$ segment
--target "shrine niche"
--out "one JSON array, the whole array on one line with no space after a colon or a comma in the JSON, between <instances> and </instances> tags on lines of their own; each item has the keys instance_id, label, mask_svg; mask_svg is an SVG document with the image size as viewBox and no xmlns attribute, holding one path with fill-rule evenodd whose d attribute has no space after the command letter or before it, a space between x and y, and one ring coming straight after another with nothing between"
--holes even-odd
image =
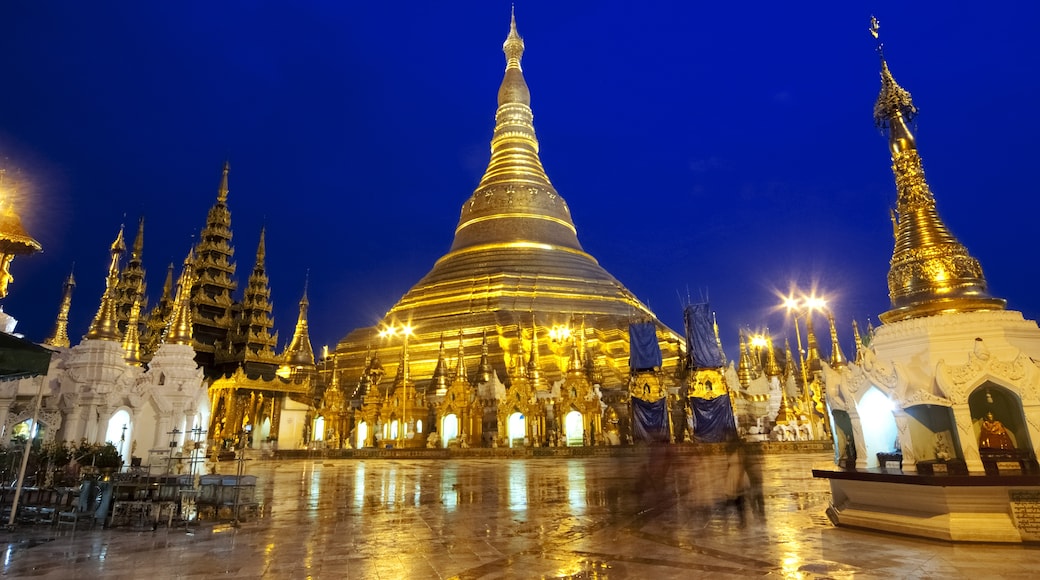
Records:
<instances>
[{"instance_id":1,"label":"shrine niche","mask_svg":"<svg viewBox=\"0 0 1040 580\"><path fill-rule=\"evenodd\" d=\"M585 373L575 346L575 352L565 379L553 399L553 410L556 421L562 425L561 439L566 446L580 446L594 444L601 444L605 442L602 430L602 406L600 394L596 388L589 380Z\"/></svg>"},{"instance_id":2,"label":"shrine niche","mask_svg":"<svg viewBox=\"0 0 1040 580\"><path fill-rule=\"evenodd\" d=\"M436 414L438 422L437 435L440 447L448 447L467 445L481 441L482 437L482 420L483 408L476 396L476 392L462 374L456 378L448 388L441 403L436 407Z\"/></svg>"},{"instance_id":3,"label":"shrine niche","mask_svg":"<svg viewBox=\"0 0 1040 580\"><path fill-rule=\"evenodd\" d=\"M1037 463L1030 439L1021 401L1015 393L991 381L987 381L974 390L968 398L968 407L970 412L972 432L983 467L987 473L1004 473L1017 471L1037 472Z\"/></svg>"},{"instance_id":4,"label":"shrine niche","mask_svg":"<svg viewBox=\"0 0 1040 580\"><path fill-rule=\"evenodd\" d=\"M539 446L542 437L547 435L545 413L532 383L525 375L514 379L512 384L503 398L499 400L497 412L499 439L505 434L504 441L498 441L509 447L533 446Z\"/></svg>"}]
</instances>

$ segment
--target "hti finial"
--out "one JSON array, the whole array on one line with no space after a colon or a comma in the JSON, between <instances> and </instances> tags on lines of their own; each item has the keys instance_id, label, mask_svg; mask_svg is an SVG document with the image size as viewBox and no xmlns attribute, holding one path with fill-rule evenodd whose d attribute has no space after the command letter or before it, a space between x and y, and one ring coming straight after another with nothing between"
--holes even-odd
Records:
<instances>
[{"instance_id":1,"label":"hti finial","mask_svg":"<svg viewBox=\"0 0 1040 580\"><path fill-rule=\"evenodd\" d=\"M877 42L876 50L883 61L884 60L883 51L883 44L880 40L879 36L880 22L876 17L872 15L871 18L869 31L872 36Z\"/></svg>"}]
</instances>

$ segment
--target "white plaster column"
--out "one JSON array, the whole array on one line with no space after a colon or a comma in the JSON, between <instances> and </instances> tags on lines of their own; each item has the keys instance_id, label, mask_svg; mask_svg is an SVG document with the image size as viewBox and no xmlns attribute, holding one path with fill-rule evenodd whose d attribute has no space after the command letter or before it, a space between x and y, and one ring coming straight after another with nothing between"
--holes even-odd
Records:
<instances>
[{"instance_id":1,"label":"white plaster column","mask_svg":"<svg viewBox=\"0 0 1040 580\"><path fill-rule=\"evenodd\" d=\"M893 414L896 425L902 458L902 471L917 473L916 464L917 460L914 450L913 440L909 430L909 416L904 409L894 409Z\"/></svg>"},{"instance_id":2,"label":"white plaster column","mask_svg":"<svg viewBox=\"0 0 1040 580\"><path fill-rule=\"evenodd\" d=\"M97 432L95 438L95 442L100 443L106 443L107 433L109 427L109 423L114 413L111 406L106 405L96 407L98 416L97 423Z\"/></svg>"},{"instance_id":3,"label":"white plaster column","mask_svg":"<svg viewBox=\"0 0 1040 580\"><path fill-rule=\"evenodd\" d=\"M84 411L85 420L84 437L90 442L96 442L97 438L98 425L97 418L97 405L93 404L84 405L83 413Z\"/></svg>"},{"instance_id":4,"label":"white plaster column","mask_svg":"<svg viewBox=\"0 0 1040 580\"><path fill-rule=\"evenodd\" d=\"M0 398L0 437L6 442L8 433L7 435L5 429L10 413L10 408L14 401L14 398Z\"/></svg>"},{"instance_id":5,"label":"white plaster column","mask_svg":"<svg viewBox=\"0 0 1040 580\"><path fill-rule=\"evenodd\" d=\"M868 457L861 419L854 406L849 408L848 412L851 422L856 453L856 462L855 467L858 469L864 469L868 468Z\"/></svg>"},{"instance_id":6,"label":"white plaster column","mask_svg":"<svg viewBox=\"0 0 1040 580\"><path fill-rule=\"evenodd\" d=\"M1034 403L1032 404L1023 404L1023 412L1026 419L1026 424L1030 440L1030 445L1029 450L1033 453L1034 457L1038 457L1038 449L1040 449L1040 424L1036 423L1040 420L1040 404ZM1020 447L1023 447L1021 442L1019 442ZM1028 420L1033 417L1033 421Z\"/></svg>"},{"instance_id":7,"label":"white plaster column","mask_svg":"<svg viewBox=\"0 0 1040 580\"><path fill-rule=\"evenodd\" d=\"M171 417L167 414L162 414L157 419L157 423L156 430L151 447L151 449L169 449L169 436L168 432L171 431Z\"/></svg>"},{"instance_id":8,"label":"white plaster column","mask_svg":"<svg viewBox=\"0 0 1040 580\"><path fill-rule=\"evenodd\" d=\"M974 431L969 407L966 402L954 406L953 411L956 424L962 452L968 471L982 473L984 469L978 447L978 442Z\"/></svg>"}]
</instances>

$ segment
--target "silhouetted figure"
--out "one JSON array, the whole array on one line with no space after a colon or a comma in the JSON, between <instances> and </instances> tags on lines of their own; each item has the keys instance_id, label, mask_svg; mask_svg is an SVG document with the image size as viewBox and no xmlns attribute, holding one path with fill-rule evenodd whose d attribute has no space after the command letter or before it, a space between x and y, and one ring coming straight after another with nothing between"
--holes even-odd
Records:
<instances>
[{"instance_id":1,"label":"silhouetted figure","mask_svg":"<svg viewBox=\"0 0 1040 580\"><path fill-rule=\"evenodd\" d=\"M733 438L726 443L727 463L727 468L725 484L726 497L725 502L725 507L727 511L731 508L735 510L738 516L741 528L746 525L745 502L748 486L748 476L745 464L745 450L739 438Z\"/></svg>"}]
</instances>

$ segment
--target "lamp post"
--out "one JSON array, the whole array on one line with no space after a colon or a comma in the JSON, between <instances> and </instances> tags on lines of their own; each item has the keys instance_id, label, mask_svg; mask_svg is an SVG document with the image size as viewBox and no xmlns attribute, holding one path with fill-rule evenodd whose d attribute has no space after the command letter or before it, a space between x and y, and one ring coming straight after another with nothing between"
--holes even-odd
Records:
<instances>
[{"instance_id":1,"label":"lamp post","mask_svg":"<svg viewBox=\"0 0 1040 580\"><path fill-rule=\"evenodd\" d=\"M802 379L804 404L807 411L808 426L812 437L816 438L816 424L806 361L806 354L803 348L800 333L799 318L805 318L808 332L810 331L812 323L811 318L813 311L822 311L826 309L827 300L812 293L796 299L793 295L785 298L783 305L795 326L797 346Z\"/></svg>"}]
</instances>

